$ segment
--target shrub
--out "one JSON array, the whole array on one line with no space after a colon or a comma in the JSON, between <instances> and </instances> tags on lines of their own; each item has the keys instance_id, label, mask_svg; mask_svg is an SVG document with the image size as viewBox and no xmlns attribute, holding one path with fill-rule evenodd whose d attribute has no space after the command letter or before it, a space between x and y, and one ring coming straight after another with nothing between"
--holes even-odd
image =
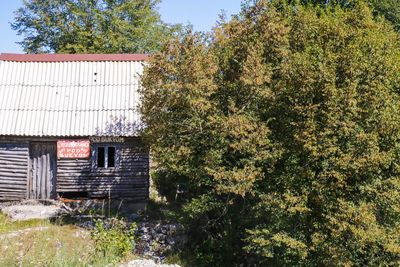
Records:
<instances>
[{"instance_id":1,"label":"shrub","mask_svg":"<svg viewBox=\"0 0 400 267\"><path fill-rule=\"evenodd\" d=\"M208 37L189 31L176 40L167 43L160 54L152 56L143 78L142 103L143 120L147 127L144 134L152 149L153 157L163 175L173 182L176 175L188 191L182 207L191 226L192 251L198 265L264 264L268 266L339 266L400 265L400 104L399 98L400 72L400 53L399 38L390 25L375 20L365 4L357 3L345 9L332 5L321 8L281 5L274 1L260 0L244 6L242 12L229 22L222 21Z\"/></svg>"},{"instance_id":2,"label":"shrub","mask_svg":"<svg viewBox=\"0 0 400 267\"><path fill-rule=\"evenodd\" d=\"M135 246L134 231L137 225L133 224L128 228L123 219L119 220L115 218L111 218L106 224L100 219L95 220L95 226L92 232L91 231L91 236L94 241L95 245L95 251L96 255L103 257L111 256L116 258L115 261L117 261L133 250Z\"/></svg>"}]
</instances>

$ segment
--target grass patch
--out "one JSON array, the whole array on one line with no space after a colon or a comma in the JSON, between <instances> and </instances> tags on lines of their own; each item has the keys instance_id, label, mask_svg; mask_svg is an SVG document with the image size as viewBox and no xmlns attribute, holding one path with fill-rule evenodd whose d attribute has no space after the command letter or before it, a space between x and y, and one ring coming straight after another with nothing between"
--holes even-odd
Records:
<instances>
[{"instance_id":1,"label":"grass patch","mask_svg":"<svg viewBox=\"0 0 400 267\"><path fill-rule=\"evenodd\" d=\"M5 214L1 213L0 214L0 234L4 234L10 232L23 229L37 227L44 227L49 225L51 224L47 221L38 219L34 219L23 221L19 221L11 222L11 221Z\"/></svg>"},{"instance_id":2,"label":"grass patch","mask_svg":"<svg viewBox=\"0 0 400 267\"><path fill-rule=\"evenodd\" d=\"M115 264L119 262L133 257L132 253L127 253L122 256L116 253L99 253L95 251L98 244L95 237L89 232L72 224L65 224L61 221L51 222L44 220L12 221L5 215L0 213L0 266L85 266L104 266L110 264ZM101 234L107 234L107 232Z\"/></svg>"}]
</instances>

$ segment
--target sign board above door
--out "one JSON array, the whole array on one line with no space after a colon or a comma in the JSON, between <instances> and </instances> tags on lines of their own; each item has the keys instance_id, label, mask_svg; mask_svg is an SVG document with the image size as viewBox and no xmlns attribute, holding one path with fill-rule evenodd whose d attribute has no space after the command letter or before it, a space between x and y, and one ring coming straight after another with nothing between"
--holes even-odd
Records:
<instances>
[{"instance_id":1,"label":"sign board above door","mask_svg":"<svg viewBox=\"0 0 400 267\"><path fill-rule=\"evenodd\" d=\"M58 159L63 158L89 158L90 156L90 140L77 139L75 140L58 140L57 143L57 157Z\"/></svg>"}]
</instances>

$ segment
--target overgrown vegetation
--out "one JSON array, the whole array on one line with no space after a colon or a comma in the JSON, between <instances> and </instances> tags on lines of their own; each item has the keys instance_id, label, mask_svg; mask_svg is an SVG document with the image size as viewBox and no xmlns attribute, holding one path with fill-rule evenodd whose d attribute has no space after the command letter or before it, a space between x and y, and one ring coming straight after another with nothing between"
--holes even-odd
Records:
<instances>
[{"instance_id":1,"label":"overgrown vegetation","mask_svg":"<svg viewBox=\"0 0 400 267\"><path fill-rule=\"evenodd\" d=\"M88 231L82 228L76 226L74 222L70 219L65 220L61 218L53 222L35 219L26 221L12 221L6 216L0 213L0 266L106 266L110 264L116 264L133 257L132 250L135 243L132 231L136 225L129 226L122 219L112 218L108 219L107 227L102 221L96 221L95 226L93 231Z\"/></svg>"},{"instance_id":2,"label":"overgrown vegetation","mask_svg":"<svg viewBox=\"0 0 400 267\"><path fill-rule=\"evenodd\" d=\"M229 22L222 21L208 37L189 32L167 43L159 55L152 56L143 78L142 105L143 120L148 127L144 134L152 149L153 158L158 167L156 178L174 190L179 187L184 189L180 203L191 230L191 243L187 255L191 264L201 266L225 266L259 264L270 266L394 266L400 265L400 102L399 96L400 74L400 54L399 37L391 25L375 20L366 4L356 2L350 7L344 8L331 4L322 7L302 6L282 6L280 1L259 0L243 6L243 11ZM163 192L170 200L174 198L172 192Z\"/></svg>"},{"instance_id":3,"label":"overgrown vegetation","mask_svg":"<svg viewBox=\"0 0 400 267\"><path fill-rule=\"evenodd\" d=\"M119 220L114 218L107 225L100 219L95 220L95 229L90 233L95 245L95 253L103 257L110 258L115 257L115 262L113 263L118 263L119 260L124 257L128 254L132 252L135 246L134 232L136 228L136 224L132 224L128 227L125 223L123 219Z\"/></svg>"}]
</instances>

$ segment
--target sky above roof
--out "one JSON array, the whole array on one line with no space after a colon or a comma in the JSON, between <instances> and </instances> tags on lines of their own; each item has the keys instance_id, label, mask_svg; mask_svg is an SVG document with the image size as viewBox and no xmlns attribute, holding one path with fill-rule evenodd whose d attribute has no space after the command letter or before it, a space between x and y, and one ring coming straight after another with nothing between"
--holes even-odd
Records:
<instances>
[{"instance_id":1,"label":"sky above roof","mask_svg":"<svg viewBox=\"0 0 400 267\"><path fill-rule=\"evenodd\" d=\"M241 6L241 0L163 0L159 6L159 11L164 22L171 23L175 23L192 24L195 31L208 31L215 25L219 15L223 11L229 17L233 14L239 13ZM10 27L10 22L13 22L14 16L13 12L17 9L22 6L22 0L7 0L1 2L2 6L0 10L0 34L1 38L0 45L0 53L23 53L22 48L16 42L21 41L22 37L17 35Z\"/></svg>"}]
</instances>

